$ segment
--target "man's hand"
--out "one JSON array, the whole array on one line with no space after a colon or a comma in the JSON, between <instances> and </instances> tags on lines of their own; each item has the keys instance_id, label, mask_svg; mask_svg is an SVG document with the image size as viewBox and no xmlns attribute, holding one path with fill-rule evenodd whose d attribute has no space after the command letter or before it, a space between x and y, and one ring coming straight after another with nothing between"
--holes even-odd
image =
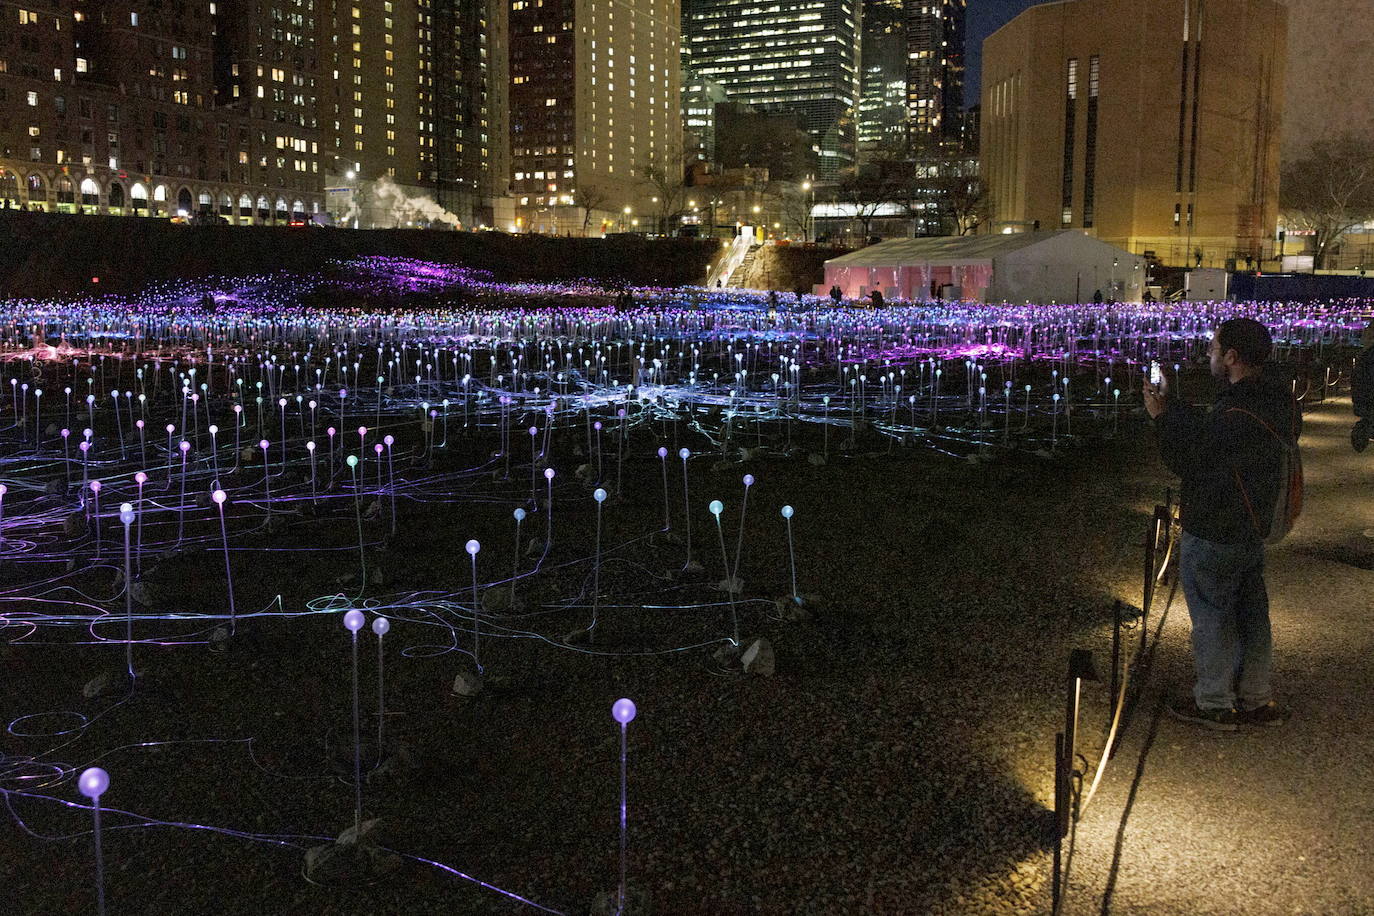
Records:
<instances>
[{"instance_id":1,"label":"man's hand","mask_svg":"<svg viewBox=\"0 0 1374 916\"><path fill-rule=\"evenodd\" d=\"M1166 411L1168 387L1167 376L1161 378L1160 385L1154 385L1147 382L1143 388L1144 407L1152 419L1156 419Z\"/></svg>"}]
</instances>

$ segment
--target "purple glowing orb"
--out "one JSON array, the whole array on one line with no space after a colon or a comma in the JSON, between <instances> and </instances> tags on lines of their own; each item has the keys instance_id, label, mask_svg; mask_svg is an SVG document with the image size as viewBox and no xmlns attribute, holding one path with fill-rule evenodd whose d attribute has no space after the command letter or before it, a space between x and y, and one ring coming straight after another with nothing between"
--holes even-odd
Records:
<instances>
[{"instance_id":1,"label":"purple glowing orb","mask_svg":"<svg viewBox=\"0 0 1374 916\"><path fill-rule=\"evenodd\" d=\"M106 771L98 767L91 767L82 772L78 781L78 786L81 793L90 799L97 799L105 792L109 785L109 777ZM633 704L630 705L633 711Z\"/></svg>"},{"instance_id":2,"label":"purple glowing orb","mask_svg":"<svg viewBox=\"0 0 1374 916\"><path fill-rule=\"evenodd\" d=\"M365 618L363 612L355 609L349 611L344 615L343 622L346 629L355 634L362 628L365 622Z\"/></svg>"},{"instance_id":3,"label":"purple glowing orb","mask_svg":"<svg viewBox=\"0 0 1374 916\"><path fill-rule=\"evenodd\" d=\"M466 551L471 555L475 557L481 548L480 542L474 539L468 541L465 546Z\"/></svg>"},{"instance_id":4,"label":"purple glowing orb","mask_svg":"<svg viewBox=\"0 0 1374 916\"><path fill-rule=\"evenodd\" d=\"M384 636L389 632L390 626L389 620L384 617L377 617L372 621L371 629L379 638Z\"/></svg>"},{"instance_id":5,"label":"purple glowing orb","mask_svg":"<svg viewBox=\"0 0 1374 916\"><path fill-rule=\"evenodd\" d=\"M635 719L637 712L636 704L631 700L627 698L621 698L614 703L612 707L612 712L613 718L624 726Z\"/></svg>"}]
</instances>

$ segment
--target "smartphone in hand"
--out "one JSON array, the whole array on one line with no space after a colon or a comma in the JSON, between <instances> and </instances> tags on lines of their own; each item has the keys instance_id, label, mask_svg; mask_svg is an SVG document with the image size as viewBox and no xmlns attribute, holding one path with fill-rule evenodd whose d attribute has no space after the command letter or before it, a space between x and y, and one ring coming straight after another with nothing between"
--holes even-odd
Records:
<instances>
[{"instance_id":1,"label":"smartphone in hand","mask_svg":"<svg viewBox=\"0 0 1374 916\"><path fill-rule=\"evenodd\" d=\"M1153 360L1150 365L1149 376L1149 381L1151 385L1157 388L1163 383L1163 374L1161 365L1158 360Z\"/></svg>"}]
</instances>

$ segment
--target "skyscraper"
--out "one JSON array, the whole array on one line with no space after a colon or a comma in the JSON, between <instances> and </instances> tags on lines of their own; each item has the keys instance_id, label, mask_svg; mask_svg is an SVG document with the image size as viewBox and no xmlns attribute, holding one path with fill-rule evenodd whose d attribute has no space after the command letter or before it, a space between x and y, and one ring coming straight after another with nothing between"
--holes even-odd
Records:
<instances>
[{"instance_id":1,"label":"skyscraper","mask_svg":"<svg viewBox=\"0 0 1374 916\"><path fill-rule=\"evenodd\" d=\"M727 97L723 87L717 81L683 72L682 99L684 154L689 162L714 162L716 157L715 105L725 102Z\"/></svg>"},{"instance_id":2,"label":"skyscraper","mask_svg":"<svg viewBox=\"0 0 1374 916\"><path fill-rule=\"evenodd\" d=\"M547 232L653 229L657 193L647 174L655 171L680 188L683 168L679 60L680 7L678 0L635 0L606 4L585 0L510 0L510 139L517 228Z\"/></svg>"},{"instance_id":3,"label":"skyscraper","mask_svg":"<svg viewBox=\"0 0 1374 916\"><path fill-rule=\"evenodd\" d=\"M963 105L964 55L966 0L904 0L907 53L907 103L909 136L913 146L919 148L935 143L954 143L959 139Z\"/></svg>"},{"instance_id":4,"label":"skyscraper","mask_svg":"<svg viewBox=\"0 0 1374 916\"><path fill-rule=\"evenodd\" d=\"M864 0L862 20L861 87L857 130L860 156L876 152L899 153L905 150L907 139L907 46L903 0Z\"/></svg>"},{"instance_id":5,"label":"skyscraper","mask_svg":"<svg viewBox=\"0 0 1374 916\"><path fill-rule=\"evenodd\" d=\"M856 119L860 88L859 57L860 10L856 0L783 0L769 5L736 0L683 0L684 68L721 83L730 99L763 111L800 111L808 129L821 148L820 177L833 177L854 164L856 152Z\"/></svg>"}]
</instances>

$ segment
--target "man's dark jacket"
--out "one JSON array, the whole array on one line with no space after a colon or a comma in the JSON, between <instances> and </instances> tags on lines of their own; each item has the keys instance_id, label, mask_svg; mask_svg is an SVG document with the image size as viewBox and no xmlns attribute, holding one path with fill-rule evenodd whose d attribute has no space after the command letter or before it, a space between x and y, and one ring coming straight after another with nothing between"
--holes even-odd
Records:
<instances>
[{"instance_id":1,"label":"man's dark jacket","mask_svg":"<svg viewBox=\"0 0 1374 916\"><path fill-rule=\"evenodd\" d=\"M1301 414L1286 382L1262 377L1225 385L1209 410L1171 400L1155 423L1163 460L1168 468L1181 478L1180 507L1183 530L1199 538L1222 544L1258 543L1267 536L1281 485L1282 445L1274 433L1295 442L1301 430Z\"/></svg>"},{"instance_id":2,"label":"man's dark jacket","mask_svg":"<svg viewBox=\"0 0 1374 916\"><path fill-rule=\"evenodd\" d=\"M1374 420L1374 345L1364 349L1354 363L1351 386L1352 400L1355 416Z\"/></svg>"}]
</instances>

